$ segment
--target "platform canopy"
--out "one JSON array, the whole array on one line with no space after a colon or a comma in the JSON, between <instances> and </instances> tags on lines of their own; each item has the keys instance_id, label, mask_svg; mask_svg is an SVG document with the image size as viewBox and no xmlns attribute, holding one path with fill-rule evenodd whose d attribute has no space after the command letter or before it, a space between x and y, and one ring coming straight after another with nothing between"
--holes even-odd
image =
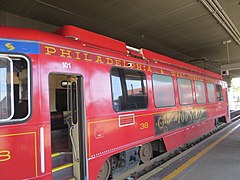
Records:
<instances>
[{"instance_id":1,"label":"platform canopy","mask_svg":"<svg viewBox=\"0 0 240 180\"><path fill-rule=\"evenodd\" d=\"M126 42L130 46L148 49L180 60L219 73L221 72L220 66L240 62L240 1L238 0L0 0L0 25L5 25L35 28L47 31L53 31L59 27L68 24L83 28L95 32ZM230 72L231 76L240 76L240 70L235 70Z\"/></svg>"}]
</instances>

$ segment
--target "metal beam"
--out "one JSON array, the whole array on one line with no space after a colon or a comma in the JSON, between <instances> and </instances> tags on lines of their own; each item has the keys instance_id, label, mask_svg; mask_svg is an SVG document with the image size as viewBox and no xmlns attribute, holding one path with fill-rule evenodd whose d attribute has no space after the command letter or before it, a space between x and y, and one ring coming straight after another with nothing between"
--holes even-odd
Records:
<instances>
[{"instance_id":1,"label":"metal beam","mask_svg":"<svg viewBox=\"0 0 240 180\"><path fill-rule=\"evenodd\" d=\"M220 67L221 71L223 71L236 70L240 69L240 63L232 63L230 64L221 65Z\"/></svg>"}]
</instances>

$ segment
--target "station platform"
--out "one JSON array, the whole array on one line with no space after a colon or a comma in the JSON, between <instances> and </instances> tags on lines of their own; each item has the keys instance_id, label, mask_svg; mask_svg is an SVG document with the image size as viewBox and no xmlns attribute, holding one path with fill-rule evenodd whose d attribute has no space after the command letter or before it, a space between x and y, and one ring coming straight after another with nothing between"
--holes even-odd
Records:
<instances>
[{"instance_id":1,"label":"station platform","mask_svg":"<svg viewBox=\"0 0 240 180\"><path fill-rule=\"evenodd\" d=\"M171 179L178 180L235 180L240 179L240 120L236 120L236 121L228 125L228 126L202 141L191 148L183 152L179 155L173 158L169 161L141 177L140 180L169 180Z\"/></svg>"}]
</instances>

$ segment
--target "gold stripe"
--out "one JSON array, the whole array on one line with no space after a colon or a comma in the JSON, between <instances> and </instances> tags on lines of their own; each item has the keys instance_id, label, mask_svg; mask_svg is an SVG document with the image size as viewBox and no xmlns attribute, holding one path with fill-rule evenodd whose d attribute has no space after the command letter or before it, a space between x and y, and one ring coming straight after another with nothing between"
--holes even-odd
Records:
<instances>
[{"instance_id":1,"label":"gold stripe","mask_svg":"<svg viewBox=\"0 0 240 180\"><path fill-rule=\"evenodd\" d=\"M38 175L38 167L37 154L37 141L36 132L34 132L34 138L35 144L34 142L35 148L35 168L36 178Z\"/></svg>"},{"instance_id":2,"label":"gold stripe","mask_svg":"<svg viewBox=\"0 0 240 180\"><path fill-rule=\"evenodd\" d=\"M52 158L58 156L60 156L62 154L58 152L59 153L55 153L51 155Z\"/></svg>"},{"instance_id":3,"label":"gold stripe","mask_svg":"<svg viewBox=\"0 0 240 180\"><path fill-rule=\"evenodd\" d=\"M197 108L201 108L206 107L206 104L205 106L201 106L186 108L171 110L163 111L165 112L161 111L152 113L145 114L141 114L134 116L137 117L141 117L150 115L161 114L169 112L174 112L182 110L192 109L195 108L195 109ZM118 116L117 118L108 119L106 120L102 120L90 122L87 124L94 124L104 122L114 121L118 120ZM213 105L208 105L208 106L212 106ZM214 104L214 106L218 106L216 105ZM88 120L91 121L91 119Z\"/></svg>"},{"instance_id":4,"label":"gold stripe","mask_svg":"<svg viewBox=\"0 0 240 180\"><path fill-rule=\"evenodd\" d=\"M240 126L240 124L238 125L216 141L211 144L195 156L194 157L190 159L185 163L170 174L164 178L162 179L165 180L170 180L174 178L184 170L196 161L210 150L226 138L234 131Z\"/></svg>"},{"instance_id":5,"label":"gold stripe","mask_svg":"<svg viewBox=\"0 0 240 180\"><path fill-rule=\"evenodd\" d=\"M54 172L62 170L67 168L73 166L73 163L67 163L69 164L62 165L52 169L52 173L54 173Z\"/></svg>"},{"instance_id":6,"label":"gold stripe","mask_svg":"<svg viewBox=\"0 0 240 180\"><path fill-rule=\"evenodd\" d=\"M37 132L25 132L25 133L11 134L0 135L0 138L3 137L15 136L22 135L34 134Z\"/></svg>"},{"instance_id":7,"label":"gold stripe","mask_svg":"<svg viewBox=\"0 0 240 180\"><path fill-rule=\"evenodd\" d=\"M88 137L88 158L90 158L91 154L91 144L90 131L90 124L88 124L88 130L87 134L89 134Z\"/></svg>"}]
</instances>

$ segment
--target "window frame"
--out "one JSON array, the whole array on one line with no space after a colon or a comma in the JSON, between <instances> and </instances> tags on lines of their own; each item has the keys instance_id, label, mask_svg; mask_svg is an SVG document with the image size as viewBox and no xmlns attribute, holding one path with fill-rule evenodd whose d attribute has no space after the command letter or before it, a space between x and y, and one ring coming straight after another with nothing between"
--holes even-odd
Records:
<instances>
[{"instance_id":1,"label":"window frame","mask_svg":"<svg viewBox=\"0 0 240 180\"><path fill-rule=\"evenodd\" d=\"M144 71L136 70L127 68L123 68L116 66L112 66L110 69L110 79L111 91L111 95L112 107L115 112L119 112L134 111L145 109L147 109L149 106L149 101L148 88L147 79L146 75ZM113 69L115 69L120 70L122 74L119 73L120 82L121 86L121 91L122 95L126 100L125 104L127 101L127 99L128 95L126 82L125 71L140 72L145 78L146 83L146 87L144 87L146 90L145 95L147 96L146 99L146 107L143 108L129 109L120 110L116 110L114 106L113 88L112 73ZM124 85L123 83L122 81L124 81Z\"/></svg>"},{"instance_id":2,"label":"window frame","mask_svg":"<svg viewBox=\"0 0 240 180\"><path fill-rule=\"evenodd\" d=\"M193 92L194 94L193 89L192 80L190 79L179 77L176 79L177 84L178 94L179 104L182 106L186 106L195 104L194 103L194 96ZM178 80L181 79L182 79L190 81L191 89L192 99L192 103L184 104L181 103L181 101L179 89L179 85Z\"/></svg>"},{"instance_id":3,"label":"window frame","mask_svg":"<svg viewBox=\"0 0 240 180\"><path fill-rule=\"evenodd\" d=\"M8 121L4 121L0 120L0 126L4 125L8 125L15 124L23 123L27 122L30 118L32 114L32 100L33 102L32 95L32 63L30 59L30 57L25 54L19 53L1 53L0 55L3 57L7 57L11 59L13 63L13 68L14 66L14 61L17 61L17 59L21 59L20 58L25 60L27 64L27 78L28 76L27 83L28 83L27 86L28 91L27 95L28 99L28 111L27 115L23 118L19 118L13 119L13 118L15 111L13 112L13 116ZM12 82L12 86L14 86L14 82ZM13 104L14 106L14 101ZM14 98L14 95L13 96Z\"/></svg>"},{"instance_id":4,"label":"window frame","mask_svg":"<svg viewBox=\"0 0 240 180\"><path fill-rule=\"evenodd\" d=\"M175 88L174 84L175 86L174 82L174 78L172 76L163 74L153 73L152 76L152 84L153 98L155 108L163 108L176 106L176 97ZM161 76L170 77L172 81L173 92L174 98L174 103L173 105L157 106L156 103L155 98L156 100L155 96L154 83L153 75L154 77L154 75Z\"/></svg>"}]
</instances>

